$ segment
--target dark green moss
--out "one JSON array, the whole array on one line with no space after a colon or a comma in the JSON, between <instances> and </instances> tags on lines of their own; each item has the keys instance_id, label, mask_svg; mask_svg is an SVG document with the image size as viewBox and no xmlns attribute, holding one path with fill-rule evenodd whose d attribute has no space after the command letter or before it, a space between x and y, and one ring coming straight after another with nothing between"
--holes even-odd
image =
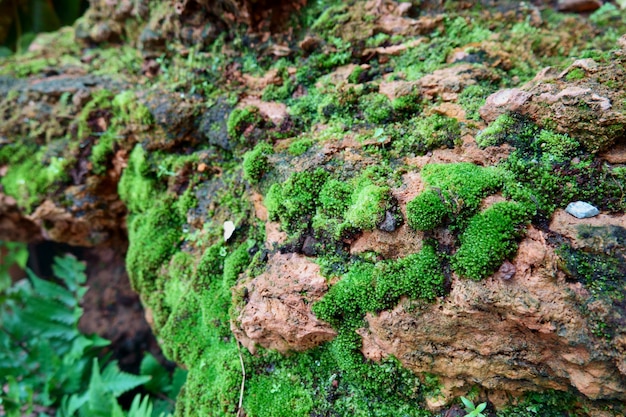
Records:
<instances>
[{"instance_id":1,"label":"dark green moss","mask_svg":"<svg viewBox=\"0 0 626 417\"><path fill-rule=\"evenodd\" d=\"M524 395L522 399L515 405L504 408L497 413L497 417L561 417L564 415L585 415L580 404L575 395L568 392L549 390L544 392L530 392Z\"/></svg>"},{"instance_id":2,"label":"dark green moss","mask_svg":"<svg viewBox=\"0 0 626 417\"><path fill-rule=\"evenodd\" d=\"M231 253L224 261L223 274L224 284L225 288L229 288L235 284L239 276L247 267L251 260L249 253L250 243L248 242L244 242L238 246L236 250Z\"/></svg>"},{"instance_id":3,"label":"dark green moss","mask_svg":"<svg viewBox=\"0 0 626 417\"><path fill-rule=\"evenodd\" d=\"M428 117L422 117L418 116L411 119L404 125L394 127L391 133L393 139L392 148L400 155L413 154L423 154L431 150L443 147L453 148L460 140L460 126L456 119L436 114Z\"/></svg>"},{"instance_id":4,"label":"dark green moss","mask_svg":"<svg viewBox=\"0 0 626 417\"><path fill-rule=\"evenodd\" d=\"M243 166L244 178L251 183L256 183L261 179L263 175L271 169L271 165L269 165L267 156L273 154L273 150L272 146L264 142L259 142L254 148L254 149L245 153L243 157Z\"/></svg>"},{"instance_id":5,"label":"dark green moss","mask_svg":"<svg viewBox=\"0 0 626 417\"><path fill-rule=\"evenodd\" d=\"M413 117L421 112L423 105L422 100L420 95L415 93L404 95L396 98L391 102L394 114L397 119L401 119Z\"/></svg>"},{"instance_id":6,"label":"dark green moss","mask_svg":"<svg viewBox=\"0 0 626 417\"><path fill-rule=\"evenodd\" d=\"M457 273L462 276L477 280L493 274L506 258L512 256L517 248L516 238L520 235L520 226L532 216L528 209L521 204L512 202L499 202L480 213L471 219L467 228L460 237L461 245L453 257L452 264Z\"/></svg>"},{"instance_id":7,"label":"dark green moss","mask_svg":"<svg viewBox=\"0 0 626 417\"><path fill-rule=\"evenodd\" d=\"M501 115L484 129L477 134L476 139L477 144L481 147L493 146L497 146L509 140L512 135L515 134L514 129L518 125L519 121L512 116L506 113Z\"/></svg>"},{"instance_id":8,"label":"dark green moss","mask_svg":"<svg viewBox=\"0 0 626 417\"><path fill-rule=\"evenodd\" d=\"M580 80L585 78L586 74L584 70L580 68L573 68L573 69L569 71L565 77L567 81L573 81Z\"/></svg>"}]
</instances>

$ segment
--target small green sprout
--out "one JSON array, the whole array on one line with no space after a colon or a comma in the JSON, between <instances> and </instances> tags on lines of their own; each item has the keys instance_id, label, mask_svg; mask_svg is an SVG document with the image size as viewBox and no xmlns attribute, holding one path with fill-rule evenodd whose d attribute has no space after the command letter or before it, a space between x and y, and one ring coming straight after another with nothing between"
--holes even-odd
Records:
<instances>
[{"instance_id":1,"label":"small green sprout","mask_svg":"<svg viewBox=\"0 0 626 417\"><path fill-rule=\"evenodd\" d=\"M466 398L462 396L460 398L465 407L465 411L468 413L463 417L487 417L482 412L486 408L487 404L486 402L475 406L473 402Z\"/></svg>"}]
</instances>

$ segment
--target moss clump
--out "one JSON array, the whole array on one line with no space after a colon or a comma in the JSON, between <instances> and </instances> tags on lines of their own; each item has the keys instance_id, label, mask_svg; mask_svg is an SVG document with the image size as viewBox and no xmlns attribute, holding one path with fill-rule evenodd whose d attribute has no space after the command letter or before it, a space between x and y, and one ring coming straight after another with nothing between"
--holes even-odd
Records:
<instances>
[{"instance_id":1,"label":"moss clump","mask_svg":"<svg viewBox=\"0 0 626 417\"><path fill-rule=\"evenodd\" d=\"M482 167L469 163L457 163L453 164L429 164L423 168L422 177L429 188L412 200L407 203L407 220L410 226L417 230L430 230L441 225L448 215L456 214L455 221L461 221L475 211L478 207L482 198L500 189L503 184L505 173L497 168L491 167Z\"/></svg>"},{"instance_id":2,"label":"moss clump","mask_svg":"<svg viewBox=\"0 0 626 417\"><path fill-rule=\"evenodd\" d=\"M248 250L250 249L250 242L245 242L239 245L235 251L225 259L224 264L223 271L224 287L229 288L235 284L239 276L245 269L247 267L251 260Z\"/></svg>"},{"instance_id":3,"label":"moss clump","mask_svg":"<svg viewBox=\"0 0 626 417\"><path fill-rule=\"evenodd\" d=\"M489 95L496 91L496 87L492 84L484 83L476 84L465 87L458 97L458 103L464 108L467 120L480 120L479 110L484 104Z\"/></svg>"},{"instance_id":4,"label":"moss clump","mask_svg":"<svg viewBox=\"0 0 626 417\"><path fill-rule=\"evenodd\" d=\"M127 124L150 125L153 121L153 116L147 107L137 100L136 94L132 91L127 90L118 94L113 98L112 102L115 118L119 119L119 122Z\"/></svg>"},{"instance_id":5,"label":"moss clump","mask_svg":"<svg viewBox=\"0 0 626 417\"><path fill-rule=\"evenodd\" d=\"M406 95L395 98L391 103L393 110L396 119L403 118L409 118L414 116L420 113L423 107L423 103L420 95L415 93L411 93Z\"/></svg>"},{"instance_id":6,"label":"moss clump","mask_svg":"<svg viewBox=\"0 0 626 417\"><path fill-rule=\"evenodd\" d=\"M243 143L246 139L242 136L246 130L252 126L262 123L263 119L257 107L249 106L248 107L235 109L229 115L227 122L227 131L230 138L238 143Z\"/></svg>"},{"instance_id":7,"label":"moss clump","mask_svg":"<svg viewBox=\"0 0 626 417\"><path fill-rule=\"evenodd\" d=\"M406 295L413 299L420 299L431 301L437 296L443 293L444 276L442 270L441 262L433 247L425 246L420 252L394 261L385 261L374 264L360 262L353 265L340 281L333 285L327 294L313 306L313 312L322 319L334 325L339 325L345 321L352 322L359 320L368 312L375 312L394 307L401 296Z\"/></svg>"},{"instance_id":8,"label":"moss clump","mask_svg":"<svg viewBox=\"0 0 626 417\"><path fill-rule=\"evenodd\" d=\"M375 124L382 124L390 121L393 116L393 111L391 103L385 95L377 93L373 93L364 96L359 104L364 117L367 122Z\"/></svg>"},{"instance_id":9,"label":"moss clump","mask_svg":"<svg viewBox=\"0 0 626 417\"><path fill-rule=\"evenodd\" d=\"M142 146L138 143L134 148L129 157L126 169L124 171L118 185L118 193L129 209L133 213L139 213L147 210L153 205L157 194L158 188L157 182L151 173L151 167L147 160L147 155Z\"/></svg>"},{"instance_id":10,"label":"moss clump","mask_svg":"<svg viewBox=\"0 0 626 417\"><path fill-rule=\"evenodd\" d=\"M324 212L332 217L341 217L348 207L352 191L353 191L352 187L347 183L339 180L331 179L326 182L322 188L319 195L319 201Z\"/></svg>"},{"instance_id":11,"label":"moss clump","mask_svg":"<svg viewBox=\"0 0 626 417\"><path fill-rule=\"evenodd\" d=\"M269 165L267 156L273 154L273 150L272 146L264 142L260 142L255 146L253 150L246 152L243 157L243 166L244 178L251 183L256 183L261 179L263 175L271 169L271 165Z\"/></svg>"},{"instance_id":12,"label":"moss clump","mask_svg":"<svg viewBox=\"0 0 626 417\"><path fill-rule=\"evenodd\" d=\"M545 159L551 162L563 162L566 160L571 160L580 153L580 143L576 140L565 134L558 134L544 128L539 134L537 138L537 144L541 149L544 159Z\"/></svg>"},{"instance_id":13,"label":"moss clump","mask_svg":"<svg viewBox=\"0 0 626 417\"><path fill-rule=\"evenodd\" d=\"M517 248L516 238L520 235L519 226L528 221L531 216L528 208L521 204L513 202L501 202L495 204L471 219L467 228L460 237L461 245L453 257L452 264L458 274L475 280L479 280L495 272L505 259L513 254Z\"/></svg>"},{"instance_id":14,"label":"moss clump","mask_svg":"<svg viewBox=\"0 0 626 417\"><path fill-rule=\"evenodd\" d=\"M412 153L417 154L423 154L431 150L443 147L447 147L452 148L460 139L460 126L456 119L436 114L428 117L415 117L410 120L402 127L396 128L397 131L392 134L393 140L393 147L399 155L403 155Z\"/></svg>"},{"instance_id":15,"label":"moss clump","mask_svg":"<svg viewBox=\"0 0 626 417\"><path fill-rule=\"evenodd\" d=\"M313 401L311 397L311 391L305 389L298 375L286 370L278 370L268 374L254 375L248 383L248 388L246 394L246 400L244 404L247 414L253 417L310 417L313 406Z\"/></svg>"},{"instance_id":16,"label":"moss clump","mask_svg":"<svg viewBox=\"0 0 626 417\"><path fill-rule=\"evenodd\" d=\"M383 220L390 191L388 187L383 187L371 184L362 188L358 192L353 194L353 199L352 203L345 214L345 220L352 226L364 230L370 230L375 228L377 224Z\"/></svg>"},{"instance_id":17,"label":"moss clump","mask_svg":"<svg viewBox=\"0 0 626 417\"><path fill-rule=\"evenodd\" d=\"M178 243L182 234L183 219L178 215L178 211L173 208L174 202L167 200L151 200L151 207L142 213L131 216L128 227L130 243L126 259L126 263L130 278L134 288L146 296L149 305L154 306L153 297L159 297L157 290L159 270L178 249ZM154 318L158 321L164 318L157 309Z\"/></svg>"},{"instance_id":18,"label":"moss clump","mask_svg":"<svg viewBox=\"0 0 626 417\"><path fill-rule=\"evenodd\" d=\"M440 193L432 189L428 189L406 204L407 218L409 226L416 230L420 230L424 231L433 229L442 224L445 218L450 212L448 207Z\"/></svg>"},{"instance_id":19,"label":"moss clump","mask_svg":"<svg viewBox=\"0 0 626 417\"><path fill-rule=\"evenodd\" d=\"M92 169L95 174L101 175L106 172L107 165L109 158L113 151L115 143L122 137L117 132L115 128L109 128L99 136L97 141L92 148L90 159L92 165Z\"/></svg>"},{"instance_id":20,"label":"moss clump","mask_svg":"<svg viewBox=\"0 0 626 417\"><path fill-rule=\"evenodd\" d=\"M507 141L508 138L514 133L512 129L520 122L510 115L508 114L502 114L484 129L477 134L476 141L480 147L497 146Z\"/></svg>"},{"instance_id":21,"label":"moss clump","mask_svg":"<svg viewBox=\"0 0 626 417\"><path fill-rule=\"evenodd\" d=\"M293 156L299 156L303 154L313 145L313 141L308 138L303 138L293 142L289 145L288 152Z\"/></svg>"},{"instance_id":22,"label":"moss clump","mask_svg":"<svg viewBox=\"0 0 626 417\"><path fill-rule=\"evenodd\" d=\"M573 68L573 69L569 71L565 77L567 81L573 81L580 80L585 78L586 74L584 70L580 68Z\"/></svg>"},{"instance_id":23,"label":"moss clump","mask_svg":"<svg viewBox=\"0 0 626 417\"><path fill-rule=\"evenodd\" d=\"M328 178L328 173L324 170L319 168L312 172L300 172L292 174L283 185L273 184L266 195L265 202L271 220L280 220L283 226L288 232L293 233L307 226L311 217L314 213L317 206L319 193Z\"/></svg>"},{"instance_id":24,"label":"moss clump","mask_svg":"<svg viewBox=\"0 0 626 417\"><path fill-rule=\"evenodd\" d=\"M9 162L9 168L6 173L0 180L6 194L12 196L20 207L24 208L27 212L31 212L39 202L56 191L62 182L68 180L67 169L71 162L62 157L46 157L46 148L34 154L29 154L32 149L27 146L19 147L15 145L4 145L0 159ZM11 155L12 151L16 153Z\"/></svg>"}]
</instances>

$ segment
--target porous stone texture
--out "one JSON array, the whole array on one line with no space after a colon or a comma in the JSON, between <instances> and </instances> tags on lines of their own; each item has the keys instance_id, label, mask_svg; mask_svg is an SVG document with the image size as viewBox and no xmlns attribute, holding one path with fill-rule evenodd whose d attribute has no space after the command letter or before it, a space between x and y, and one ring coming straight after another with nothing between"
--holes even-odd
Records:
<instances>
[{"instance_id":1,"label":"porous stone texture","mask_svg":"<svg viewBox=\"0 0 626 417\"><path fill-rule=\"evenodd\" d=\"M514 393L530 390L552 389L565 390L571 385L588 397L593 399L610 398L626 399L626 379L624 373L624 357L617 351L605 348L588 330L586 315L581 312L577 304L586 291L580 283L568 283L557 269L557 257L546 241L546 234L531 227L521 244L516 258L512 261L515 271L510 280L495 276L481 282L454 279L450 295L433 305L405 300L392 310L366 316L367 327L359 332L363 337L363 354L374 361L389 355L394 355L408 368L417 373L427 372L445 376L457 384L451 392L465 392L474 383L492 390L503 390Z\"/></svg>"},{"instance_id":2,"label":"porous stone texture","mask_svg":"<svg viewBox=\"0 0 626 417\"><path fill-rule=\"evenodd\" d=\"M600 152L609 148L617 140L623 136L626 129L626 116L621 91L606 86L605 84L624 85L625 73L622 55L617 61L602 65L590 59L577 60L563 72L557 73L550 68L544 69L530 82L519 88L501 90L489 96L485 104L480 110L481 117L488 122L495 120L501 114L511 112L523 114L542 127L547 127L577 138L590 152Z\"/></svg>"},{"instance_id":3,"label":"porous stone texture","mask_svg":"<svg viewBox=\"0 0 626 417\"><path fill-rule=\"evenodd\" d=\"M316 318L311 311L311 305L325 294L328 288L326 281L320 274L320 267L302 255L276 253L268 261L268 270L248 282L235 287L234 293L244 293L244 305L240 310L236 319L231 322L231 329L239 342L254 353L257 345L285 353L289 351L305 351L333 338L337 334L331 326Z\"/></svg>"}]
</instances>

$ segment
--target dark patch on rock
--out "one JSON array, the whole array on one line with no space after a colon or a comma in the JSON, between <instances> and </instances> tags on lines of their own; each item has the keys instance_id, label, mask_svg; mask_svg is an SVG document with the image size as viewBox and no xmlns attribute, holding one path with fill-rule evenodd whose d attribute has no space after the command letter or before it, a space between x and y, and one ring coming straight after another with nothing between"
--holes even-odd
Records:
<instances>
[{"instance_id":1,"label":"dark patch on rock","mask_svg":"<svg viewBox=\"0 0 626 417\"><path fill-rule=\"evenodd\" d=\"M200 133L206 137L211 145L217 146L228 151L232 150L232 146L229 140L227 129L227 121L230 113L233 109L233 107L227 103L224 98L219 98L216 103L212 106L202 115L199 128Z\"/></svg>"}]
</instances>

